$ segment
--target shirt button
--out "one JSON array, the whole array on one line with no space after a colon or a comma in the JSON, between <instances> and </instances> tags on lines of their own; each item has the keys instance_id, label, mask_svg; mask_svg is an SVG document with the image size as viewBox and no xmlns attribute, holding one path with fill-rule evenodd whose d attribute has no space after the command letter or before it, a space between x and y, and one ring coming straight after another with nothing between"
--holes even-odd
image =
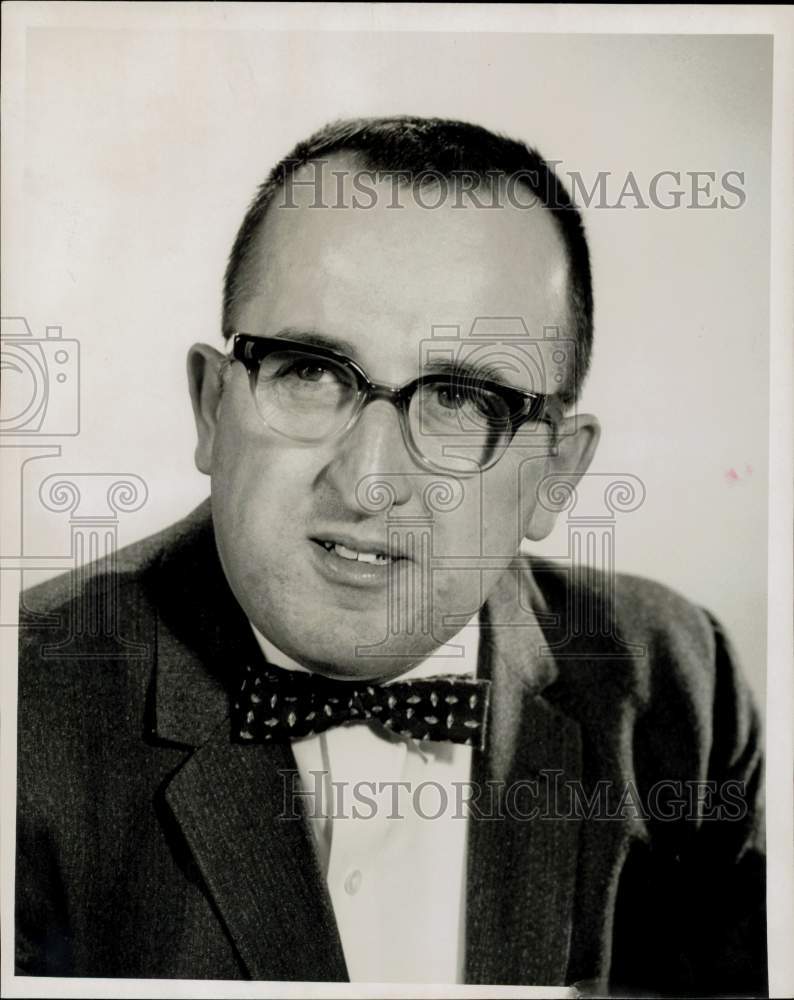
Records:
<instances>
[{"instance_id":1,"label":"shirt button","mask_svg":"<svg viewBox=\"0 0 794 1000\"><path fill-rule=\"evenodd\" d=\"M356 869L349 873L345 880L344 885L345 890L348 895L354 895L359 891L362 881L363 876L360 870Z\"/></svg>"}]
</instances>

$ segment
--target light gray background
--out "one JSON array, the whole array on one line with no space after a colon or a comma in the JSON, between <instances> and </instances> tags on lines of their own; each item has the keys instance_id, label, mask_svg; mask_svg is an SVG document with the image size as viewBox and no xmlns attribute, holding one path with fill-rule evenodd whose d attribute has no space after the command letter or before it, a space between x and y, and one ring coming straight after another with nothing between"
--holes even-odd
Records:
<instances>
[{"instance_id":1,"label":"light gray background","mask_svg":"<svg viewBox=\"0 0 794 1000\"><path fill-rule=\"evenodd\" d=\"M70 539L65 518L42 510L36 498L39 480L52 472L125 472L141 474L150 488L147 505L120 521L123 544L176 520L206 495L209 483L191 465L194 437L184 375L184 352L195 339L219 344L220 288L226 255L251 194L274 161L314 128L338 116L408 113L461 117L522 138L592 183L599 170L613 171L613 196L630 169L643 185L659 170L744 171L747 200L740 210L591 209L585 212L594 266L596 333L594 368L580 407L599 414L605 433L592 471L638 476L648 491L642 508L617 520L617 568L659 579L713 610L730 631L761 703L765 670L768 416L769 206L772 47L769 36L623 36L200 30L165 27L155 30L32 29L28 31L23 198L15 208L14 259L7 262L3 315L25 315L37 335L52 323L82 344L82 428L79 437L63 440L63 457L31 464L26 482L26 553L67 554ZM553 556L566 552L565 521L537 551Z\"/></svg>"}]
</instances>

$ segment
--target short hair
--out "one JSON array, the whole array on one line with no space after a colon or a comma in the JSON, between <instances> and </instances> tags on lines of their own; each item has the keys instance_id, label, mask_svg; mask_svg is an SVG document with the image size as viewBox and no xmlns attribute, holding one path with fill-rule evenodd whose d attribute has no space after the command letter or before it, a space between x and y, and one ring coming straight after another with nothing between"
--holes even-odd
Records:
<instances>
[{"instance_id":1,"label":"short hair","mask_svg":"<svg viewBox=\"0 0 794 1000\"><path fill-rule=\"evenodd\" d=\"M233 309L245 295L247 262L255 250L257 237L275 195L295 173L310 162L324 160L336 154L348 154L365 170L398 177L413 176L420 185L467 175L485 185L514 176L553 215L564 242L569 264L569 307L576 347L567 377L556 393L565 407L574 403L589 368L593 334L593 297L589 253L582 217L551 165L535 150L521 142L470 123L447 119L398 116L341 120L330 123L299 144L273 168L251 202L232 247L225 272L223 302L223 328L225 338L231 334Z\"/></svg>"}]
</instances>

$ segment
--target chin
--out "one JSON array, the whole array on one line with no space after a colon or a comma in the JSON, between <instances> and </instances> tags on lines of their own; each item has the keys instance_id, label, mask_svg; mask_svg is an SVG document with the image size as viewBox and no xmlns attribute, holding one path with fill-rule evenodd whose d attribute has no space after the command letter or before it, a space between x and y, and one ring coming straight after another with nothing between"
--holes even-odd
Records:
<instances>
[{"instance_id":1,"label":"chin","mask_svg":"<svg viewBox=\"0 0 794 1000\"><path fill-rule=\"evenodd\" d=\"M395 677L406 672L426 658L446 640L429 635L387 634L385 627L373 631L369 640L361 632L343 642L333 641L324 643L322 660L316 659L316 648L294 657L311 669L319 673L341 679L383 680Z\"/></svg>"},{"instance_id":2,"label":"chin","mask_svg":"<svg viewBox=\"0 0 794 1000\"><path fill-rule=\"evenodd\" d=\"M280 600L284 596L266 588L256 588L256 598L252 600L250 586L238 599L259 631L285 654L314 672L342 679L380 680L395 677L409 670L446 642L457 631L457 627L444 629L438 621L432 631L427 631L420 622L390 621L386 600L381 597L374 606L366 607L364 601L358 601L358 607L348 608L329 603L297 604Z\"/></svg>"}]
</instances>

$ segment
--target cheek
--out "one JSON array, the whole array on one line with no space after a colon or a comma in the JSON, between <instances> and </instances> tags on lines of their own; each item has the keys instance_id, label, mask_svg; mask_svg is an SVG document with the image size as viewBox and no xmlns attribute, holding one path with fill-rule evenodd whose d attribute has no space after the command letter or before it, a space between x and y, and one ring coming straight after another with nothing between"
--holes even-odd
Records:
<instances>
[{"instance_id":1,"label":"cheek","mask_svg":"<svg viewBox=\"0 0 794 1000\"><path fill-rule=\"evenodd\" d=\"M505 456L502 462L482 478L463 481L463 500L454 510L436 515L434 529L436 536L433 542L438 542L446 555L468 557L478 556L513 558L518 552L533 510L537 502L536 491L546 469L545 456L523 457L519 456Z\"/></svg>"},{"instance_id":2,"label":"cheek","mask_svg":"<svg viewBox=\"0 0 794 1000\"><path fill-rule=\"evenodd\" d=\"M216 438L212 474L212 504L219 544L224 555L252 568L261 566L263 559L274 562L268 555L293 545L303 532L315 477L317 457L307 449L288 448L266 440L259 427L249 428L239 423L234 427L230 420Z\"/></svg>"},{"instance_id":3,"label":"cheek","mask_svg":"<svg viewBox=\"0 0 794 1000\"><path fill-rule=\"evenodd\" d=\"M512 558L517 552L524 535L523 525L524 497L534 489L534 476L524 475L523 470L505 462L503 467L497 466L490 475L486 474L481 481L471 481L471 488L467 491L466 502L459 511L455 511L450 527L450 532L454 531L466 553L478 552L484 556Z\"/></svg>"},{"instance_id":4,"label":"cheek","mask_svg":"<svg viewBox=\"0 0 794 1000\"><path fill-rule=\"evenodd\" d=\"M499 478L465 480L463 499L454 510L436 513L433 523L432 549L434 556L444 561L444 568L434 571L432 590L440 608L472 614L504 571L494 566L493 560L511 560L517 555L523 535L517 504L517 486L514 478L503 473ZM483 568L483 559L490 561L490 568Z\"/></svg>"}]
</instances>

